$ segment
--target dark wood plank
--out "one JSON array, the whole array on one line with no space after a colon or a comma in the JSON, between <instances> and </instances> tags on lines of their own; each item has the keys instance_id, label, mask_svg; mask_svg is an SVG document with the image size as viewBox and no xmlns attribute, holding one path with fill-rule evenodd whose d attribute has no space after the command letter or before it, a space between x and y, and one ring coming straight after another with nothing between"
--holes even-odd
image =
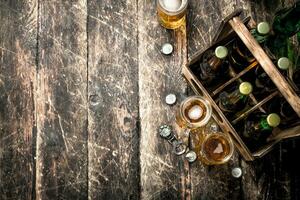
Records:
<instances>
[{"instance_id":1,"label":"dark wood plank","mask_svg":"<svg viewBox=\"0 0 300 200\"><path fill-rule=\"evenodd\" d=\"M34 160L35 134L36 134L34 126L35 122L35 117L34 92L36 88L36 64L35 59L37 48L37 42L36 38L37 34L37 1L31 1L22 0L18 1L0 1L0 97L0 200L13 199L30 199L34 198L35 177L34 173L35 167Z\"/></svg>"},{"instance_id":2,"label":"dark wood plank","mask_svg":"<svg viewBox=\"0 0 300 200\"><path fill-rule=\"evenodd\" d=\"M165 104L165 96L169 93L175 93L178 99L177 106L183 98L182 94L186 93L186 84L181 75L181 68L186 62L186 32L184 26L175 31L168 31L160 26L157 20L155 1L138 1L139 46L138 50L139 54L139 83L141 130L140 151L141 175L141 195L142 199L188 199L190 188L188 174L188 164L183 161L182 157L178 157L173 154L171 145L159 137L157 131L160 125L165 124L172 124L177 131L181 129L176 129L175 122L175 115L176 107L170 107ZM174 45L174 53L170 56L165 56L160 53L161 46L168 41Z\"/></svg>"},{"instance_id":3,"label":"dark wood plank","mask_svg":"<svg viewBox=\"0 0 300 200\"><path fill-rule=\"evenodd\" d=\"M139 132L138 87L138 83L137 20L137 5L136 1L91 0L88 4L89 9L88 28L89 37L88 40L89 57L88 61L89 69L89 73L88 77L89 83L88 89L89 101L89 124L88 128L89 136L89 199L139 199Z\"/></svg>"},{"instance_id":4,"label":"dark wood plank","mask_svg":"<svg viewBox=\"0 0 300 200\"><path fill-rule=\"evenodd\" d=\"M37 193L37 199L87 199L87 169L88 165L87 152L87 63L87 48L86 17L85 13L87 12L86 1L39 1L40 6L39 13L39 54L37 102Z\"/></svg>"},{"instance_id":5,"label":"dark wood plank","mask_svg":"<svg viewBox=\"0 0 300 200\"><path fill-rule=\"evenodd\" d=\"M227 0L217 1L212 1L200 0L202 1L190 0L190 9L188 25L188 56L190 57L197 52L209 47L212 43L212 39L214 38L222 20L234 11L239 8L236 3L236 1ZM240 166L238 153L236 151L233 157L227 164L216 166L206 166L199 162L192 164L191 169L192 199L242 199L240 179L236 179L231 176L231 170L235 167Z\"/></svg>"}]
</instances>

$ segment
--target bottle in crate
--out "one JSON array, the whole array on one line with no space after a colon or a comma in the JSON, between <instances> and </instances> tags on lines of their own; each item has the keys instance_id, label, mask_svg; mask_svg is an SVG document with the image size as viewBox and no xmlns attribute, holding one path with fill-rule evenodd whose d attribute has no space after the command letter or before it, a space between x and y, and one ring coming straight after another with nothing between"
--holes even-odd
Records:
<instances>
[{"instance_id":1,"label":"bottle in crate","mask_svg":"<svg viewBox=\"0 0 300 200\"><path fill-rule=\"evenodd\" d=\"M290 105L286 100L285 98L281 97L277 98L275 98L270 101L266 106L266 110L269 112L275 112L279 114L281 119L280 127L289 127L299 120L299 119L296 113Z\"/></svg>"},{"instance_id":2,"label":"bottle in crate","mask_svg":"<svg viewBox=\"0 0 300 200\"><path fill-rule=\"evenodd\" d=\"M232 65L236 72L240 72L241 71L245 68L251 63L255 61L255 59L251 53L243 43L240 39L236 39L236 40L233 45L232 52L230 58ZM260 44L264 43L267 39L269 35L270 31L270 27L268 23L266 22L260 22L257 26L256 28L250 30L250 31L252 35Z\"/></svg>"},{"instance_id":3,"label":"bottle in crate","mask_svg":"<svg viewBox=\"0 0 300 200\"><path fill-rule=\"evenodd\" d=\"M252 91L253 89L251 83L247 82L242 82L237 89L236 88L233 92L229 93L225 91L219 94L219 106L221 110L225 113L229 114L230 113L234 113L238 112L242 110L247 106L248 102L248 96Z\"/></svg>"},{"instance_id":4,"label":"bottle in crate","mask_svg":"<svg viewBox=\"0 0 300 200\"><path fill-rule=\"evenodd\" d=\"M204 86L210 86L214 85L213 81L219 80L218 81L219 84L222 76L223 78L228 72L228 62L226 59L228 52L227 48L224 46L219 46L217 47L216 47L215 51L209 51L204 54L202 60L199 64L199 66L196 73L197 73Z\"/></svg>"},{"instance_id":5,"label":"bottle in crate","mask_svg":"<svg viewBox=\"0 0 300 200\"><path fill-rule=\"evenodd\" d=\"M267 114L260 112L256 112L251 114L245 119L244 126L242 133L242 136L247 144L252 150L256 149L262 145L266 143L266 139L271 135L273 128L277 127L280 123L281 120L279 115L275 113Z\"/></svg>"}]
</instances>

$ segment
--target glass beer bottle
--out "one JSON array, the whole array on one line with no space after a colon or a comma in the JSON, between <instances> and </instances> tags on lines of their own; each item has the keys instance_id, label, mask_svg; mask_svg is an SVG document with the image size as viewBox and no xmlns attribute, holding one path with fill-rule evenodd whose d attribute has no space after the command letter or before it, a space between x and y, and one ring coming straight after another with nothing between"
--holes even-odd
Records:
<instances>
[{"instance_id":1,"label":"glass beer bottle","mask_svg":"<svg viewBox=\"0 0 300 200\"><path fill-rule=\"evenodd\" d=\"M297 1L295 5L293 7L281 10L276 13L272 27L274 33L271 37L267 42L268 47L274 55L278 58L279 57L286 56L293 53L289 51L288 45L289 47L289 38L298 33L299 33L300 29L300 1Z\"/></svg>"},{"instance_id":2,"label":"glass beer bottle","mask_svg":"<svg viewBox=\"0 0 300 200\"><path fill-rule=\"evenodd\" d=\"M258 112L256 112L251 114L245 119L244 128L243 132L242 132L244 139L249 146L253 149L257 146L263 145L266 141L267 138L271 135L273 128L277 127L280 123L281 120L279 115L275 113L270 113L272 114L267 115L264 113Z\"/></svg>"},{"instance_id":3,"label":"glass beer bottle","mask_svg":"<svg viewBox=\"0 0 300 200\"><path fill-rule=\"evenodd\" d=\"M212 84L213 81L217 79L220 80L220 78L225 76L228 72L228 68L229 64L228 63L225 59L228 55L228 51L226 47L224 46L220 46L216 47L215 51L209 51L204 55L203 56L201 63L200 61L199 67L196 73L197 73L204 86L208 86Z\"/></svg>"},{"instance_id":4,"label":"glass beer bottle","mask_svg":"<svg viewBox=\"0 0 300 200\"><path fill-rule=\"evenodd\" d=\"M188 0L157 0L157 9L158 19L162 26L168 29L174 29L178 28L185 23L186 19L186 14L188 2Z\"/></svg>"},{"instance_id":5,"label":"glass beer bottle","mask_svg":"<svg viewBox=\"0 0 300 200\"><path fill-rule=\"evenodd\" d=\"M225 91L219 94L219 106L221 110L225 113L230 113L237 112L243 110L246 106L248 102L248 95L253 91L251 83L247 82L242 82L237 89L230 93L228 93Z\"/></svg>"},{"instance_id":6,"label":"glass beer bottle","mask_svg":"<svg viewBox=\"0 0 300 200\"><path fill-rule=\"evenodd\" d=\"M232 53L230 57L230 60L236 72L240 72L241 71L251 63L254 62L255 59L252 54L239 38L237 39L233 45L233 48ZM256 27L256 28L250 30L251 33L258 43L262 44L266 41L269 35L270 31L270 25L266 22L260 22Z\"/></svg>"}]
</instances>

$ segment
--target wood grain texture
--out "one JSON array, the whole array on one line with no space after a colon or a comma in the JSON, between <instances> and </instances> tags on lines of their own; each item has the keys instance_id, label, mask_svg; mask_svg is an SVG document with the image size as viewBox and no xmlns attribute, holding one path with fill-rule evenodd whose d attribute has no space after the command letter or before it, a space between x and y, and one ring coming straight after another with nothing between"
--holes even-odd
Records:
<instances>
[{"instance_id":1,"label":"wood grain texture","mask_svg":"<svg viewBox=\"0 0 300 200\"><path fill-rule=\"evenodd\" d=\"M24 0L18 1L0 1L0 97L0 200L13 199L30 199L34 198L34 189L35 181L34 168L35 170L34 157L35 119L34 93L36 88L35 84L36 70L36 66L35 57L36 53L37 17L37 1L33 0L30 1Z\"/></svg>"},{"instance_id":2,"label":"wood grain texture","mask_svg":"<svg viewBox=\"0 0 300 200\"><path fill-rule=\"evenodd\" d=\"M191 169L192 199L242 199L240 180L232 177L231 172L232 168L239 166L239 156L237 152L235 152L234 156L227 164L218 166L206 166L199 162L192 164ZM212 40L215 36L216 32L219 27L222 20L234 11L237 7L236 1L230 1L226 0L218 1L210 1L202 0L200 1L190 0L190 8L188 32L188 45L189 57L193 56L197 51L201 51L207 48L212 44Z\"/></svg>"},{"instance_id":3,"label":"wood grain texture","mask_svg":"<svg viewBox=\"0 0 300 200\"><path fill-rule=\"evenodd\" d=\"M36 165L37 183L36 187L37 199L87 199L87 166L88 162L87 155L87 62L87 49L86 16L81 13L87 10L86 1L82 0L74 1L39 1L39 24L38 73L37 106L37 160Z\"/></svg>"},{"instance_id":4,"label":"wood grain texture","mask_svg":"<svg viewBox=\"0 0 300 200\"><path fill-rule=\"evenodd\" d=\"M139 146L138 95L138 85L137 18L137 5L136 1L91 0L88 5L89 7L88 30L89 34L88 44L89 52L89 74L88 78L89 84L88 88L89 102L89 124L88 128L89 136L89 199L139 199Z\"/></svg>"},{"instance_id":5,"label":"wood grain texture","mask_svg":"<svg viewBox=\"0 0 300 200\"><path fill-rule=\"evenodd\" d=\"M141 199L183 199L187 198L189 189L187 173L188 173L188 166L183 162L182 157L178 157L174 155L170 144L160 138L157 131L160 125L165 124L172 124L174 128L179 131L175 126L175 107L170 107L165 104L165 96L169 93L175 93L177 96L178 104L183 99L181 94L184 94L186 90L186 85L181 75L181 68L186 62L186 35L184 26L176 31L169 31L160 26L157 20L155 1L144 1L140 0L138 3L139 45L138 49L139 55L138 59L139 63L139 89L140 101L139 101L141 124L140 154L141 176ZM160 50L162 46L166 41L174 45L174 51L172 55L168 56L161 54Z\"/></svg>"}]
</instances>

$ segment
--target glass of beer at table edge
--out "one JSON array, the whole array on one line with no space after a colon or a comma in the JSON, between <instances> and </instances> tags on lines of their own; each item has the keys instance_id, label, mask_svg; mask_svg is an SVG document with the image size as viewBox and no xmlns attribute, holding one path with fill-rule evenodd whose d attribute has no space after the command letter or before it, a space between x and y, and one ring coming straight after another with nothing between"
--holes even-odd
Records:
<instances>
[{"instance_id":1,"label":"glass of beer at table edge","mask_svg":"<svg viewBox=\"0 0 300 200\"><path fill-rule=\"evenodd\" d=\"M199 96L192 96L187 98L181 103L178 111L176 115L176 121L179 126L184 129L190 129L191 131L201 135L200 138L201 138L198 145L196 145L200 147L194 149L198 152L196 152L199 157L200 161L208 165L214 165L226 163L232 156L234 147L231 138L225 134L221 132L209 130L209 128L204 128L200 130L199 128L206 126L210 120L212 115L212 109L211 105L208 101L203 98Z\"/></svg>"},{"instance_id":2,"label":"glass of beer at table edge","mask_svg":"<svg viewBox=\"0 0 300 200\"><path fill-rule=\"evenodd\" d=\"M188 0L157 0L157 12L159 21L163 27L164 27L168 29L174 29L178 28L185 23L186 18L186 14L188 2Z\"/></svg>"},{"instance_id":3,"label":"glass of beer at table edge","mask_svg":"<svg viewBox=\"0 0 300 200\"><path fill-rule=\"evenodd\" d=\"M234 150L234 146L232 141L230 137L221 132L213 132L215 133L211 133L203 134L203 140L201 141L201 145L198 154L200 160L204 163L208 165L214 165L223 164L227 162L232 157Z\"/></svg>"}]
</instances>

